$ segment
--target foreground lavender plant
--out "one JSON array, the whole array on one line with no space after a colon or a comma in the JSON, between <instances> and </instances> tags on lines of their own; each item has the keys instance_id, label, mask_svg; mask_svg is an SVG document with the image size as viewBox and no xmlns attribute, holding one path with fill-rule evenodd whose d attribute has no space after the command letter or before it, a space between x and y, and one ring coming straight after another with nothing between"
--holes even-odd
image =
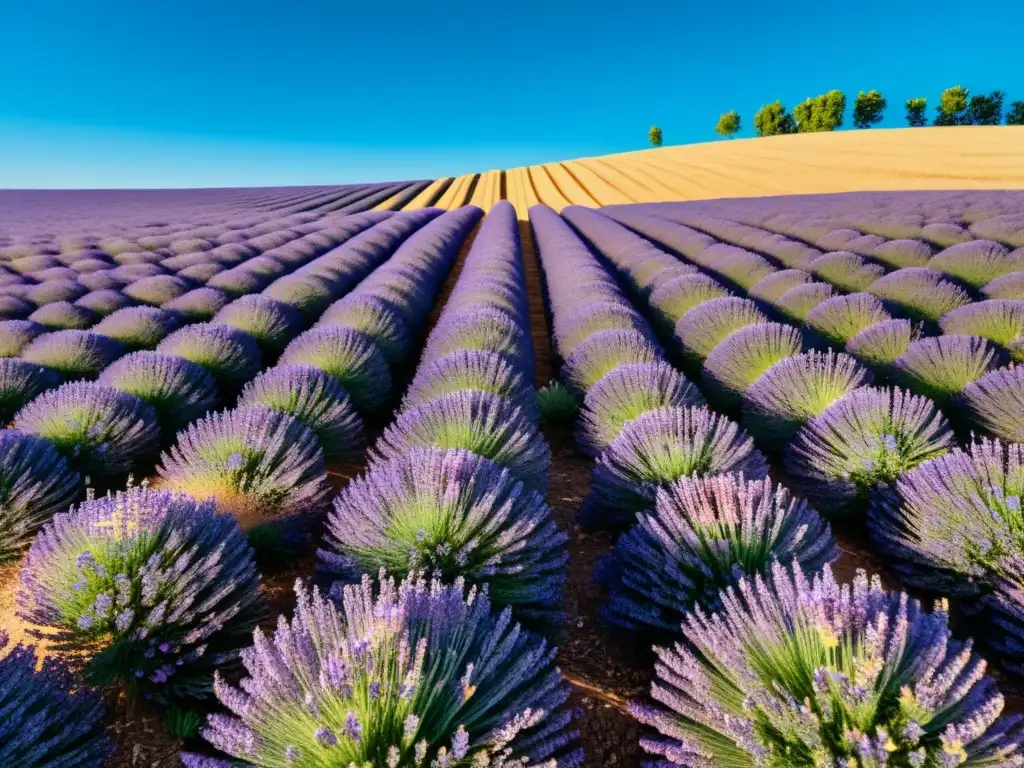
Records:
<instances>
[{"instance_id":1,"label":"foreground lavender plant","mask_svg":"<svg viewBox=\"0 0 1024 768\"><path fill-rule=\"evenodd\" d=\"M264 612L259 593L260 581L247 540L231 517L216 515L213 505L163 491L130 487L126 492L87 501L69 512L58 515L40 532L21 571L17 600L18 616L34 625L31 632L54 650L73 653L70 659L97 685L117 684L160 701L183 696L200 697L210 694L214 670L234 659Z\"/></svg>"},{"instance_id":2,"label":"foreground lavender plant","mask_svg":"<svg viewBox=\"0 0 1024 768\"><path fill-rule=\"evenodd\" d=\"M371 452L371 463L399 458L414 447L455 448L465 449L507 468L530 489L545 492L547 488L547 474L551 458L550 450L528 416L512 402L488 392L464 391L438 397L421 406L402 412L386 430Z\"/></svg>"},{"instance_id":3,"label":"foreground lavender plant","mask_svg":"<svg viewBox=\"0 0 1024 768\"><path fill-rule=\"evenodd\" d=\"M135 396L155 409L161 425L164 439L170 440L177 429L205 414L216 405L218 397L215 381L208 371L198 364L177 356L147 351L141 351L124 356L103 371L99 376L98 383L112 387Z\"/></svg>"},{"instance_id":4,"label":"foreground lavender plant","mask_svg":"<svg viewBox=\"0 0 1024 768\"><path fill-rule=\"evenodd\" d=\"M1024 365L1010 365L990 372L965 387L960 400L974 426L983 432L1009 442L1024 442Z\"/></svg>"},{"instance_id":5,"label":"foreground lavender plant","mask_svg":"<svg viewBox=\"0 0 1024 768\"><path fill-rule=\"evenodd\" d=\"M352 481L334 501L334 509L328 520L325 547L318 553L327 570L349 581L382 568L396 576L419 570L430 571L449 584L458 576L475 585L486 586L494 607L512 606L517 617L545 621L557 621L567 556L565 535L559 531L541 494L525 489L506 468L468 451L414 448L404 457L376 465L365 475Z\"/></svg>"},{"instance_id":6,"label":"foreground lavender plant","mask_svg":"<svg viewBox=\"0 0 1024 768\"><path fill-rule=\"evenodd\" d=\"M1 429L0 434L0 563L13 559L29 544L39 528L57 512L67 508L82 490L82 482L78 474L69 469L65 460L48 440L9 429Z\"/></svg>"},{"instance_id":7,"label":"foreground lavender plant","mask_svg":"<svg viewBox=\"0 0 1024 768\"><path fill-rule=\"evenodd\" d=\"M872 381L871 372L848 355L831 351L825 352L813 351L793 356L770 367L744 394L743 424L755 438L774 448L778 448L812 417L817 416L839 399Z\"/></svg>"},{"instance_id":8,"label":"foreground lavender plant","mask_svg":"<svg viewBox=\"0 0 1024 768\"><path fill-rule=\"evenodd\" d=\"M702 407L691 408L673 407L652 410L630 421L598 459L591 478L591 489L582 506L580 516L584 525L632 525L637 513L653 507L658 489L684 477L742 472L752 479L759 479L768 475L768 467L763 455L754 448L752 439L735 423Z\"/></svg>"},{"instance_id":9,"label":"foreground lavender plant","mask_svg":"<svg viewBox=\"0 0 1024 768\"><path fill-rule=\"evenodd\" d=\"M584 453L596 457L620 434L625 424L645 413L658 408L699 406L705 403L698 389L681 374L665 362L620 365L600 379L587 393L575 436L577 444Z\"/></svg>"},{"instance_id":10,"label":"foreground lavender plant","mask_svg":"<svg viewBox=\"0 0 1024 768\"><path fill-rule=\"evenodd\" d=\"M306 365L283 365L269 370L257 377L244 388L239 398L239 406L259 405L285 413L303 423L316 435L326 461L344 461L359 458L364 442L363 423L349 397L337 379L312 366Z\"/></svg>"},{"instance_id":11,"label":"foreground lavender plant","mask_svg":"<svg viewBox=\"0 0 1024 768\"><path fill-rule=\"evenodd\" d=\"M871 535L895 565L900 574L915 587L967 598L962 605L969 614L980 611L990 628L978 636L1009 658L1010 666L1024 671L1024 591L1013 587L1013 572L1019 573L1024 551L1024 445L984 440L920 465L876 496L870 509Z\"/></svg>"},{"instance_id":12,"label":"foreground lavender plant","mask_svg":"<svg viewBox=\"0 0 1024 768\"><path fill-rule=\"evenodd\" d=\"M253 647L243 652L243 661L250 675L237 689L218 679L216 694L235 716L211 715L203 736L217 748L259 768L350 765L396 768L403 766L477 766L481 768L574 767L583 764L571 713L563 709L570 690L553 664L554 650L542 639L513 625L508 608L495 616L486 595L465 591L461 578L452 587L422 580L382 580L378 595L369 577L361 585L345 587L340 610L314 591L311 596L297 581L298 606L290 624L282 617L272 639L257 630ZM187 768L208 768L216 763L197 756L185 756Z\"/></svg>"},{"instance_id":13,"label":"foreground lavender plant","mask_svg":"<svg viewBox=\"0 0 1024 768\"><path fill-rule=\"evenodd\" d=\"M694 651L678 643L672 650L659 648L652 697L661 705L631 704L633 716L660 731L661 737L641 739L645 749L663 759L654 765L693 768L736 766L815 768L822 766L901 767L1014 766L1024 765L1024 734L1019 717L998 718L1005 703L970 644L952 640L944 611L925 612L904 594L886 592L861 571L851 585L838 585L829 568L809 581L797 566L790 572L776 564L770 577L746 579L723 595L724 610L710 617L698 609L684 621L683 630Z\"/></svg>"},{"instance_id":14,"label":"foreground lavender plant","mask_svg":"<svg viewBox=\"0 0 1024 768\"><path fill-rule=\"evenodd\" d=\"M17 429L48 439L68 461L69 466L84 474L105 477L127 472L137 463L155 455L159 448L160 432L156 411L136 397L108 386L87 382L73 382L43 393L17 413L14 422Z\"/></svg>"},{"instance_id":15,"label":"foreground lavender plant","mask_svg":"<svg viewBox=\"0 0 1024 768\"><path fill-rule=\"evenodd\" d=\"M47 658L39 671L35 648L18 644L0 662L0 709L5 715L0 731L0 763L6 766L78 768L92 768L103 763L113 750L104 733L102 724L103 706L100 696L90 691L76 689L71 675L65 665L52 657ZM7 631L0 630L0 652L10 643Z\"/></svg>"},{"instance_id":16,"label":"foreground lavender plant","mask_svg":"<svg viewBox=\"0 0 1024 768\"><path fill-rule=\"evenodd\" d=\"M683 351L684 355L691 365L699 367L717 345L733 332L751 325L764 322L768 319L752 300L733 297L725 297L710 300L687 312L675 325L675 335Z\"/></svg>"},{"instance_id":17,"label":"foreground lavender plant","mask_svg":"<svg viewBox=\"0 0 1024 768\"><path fill-rule=\"evenodd\" d=\"M814 573L839 555L828 526L806 502L794 499L783 486L774 486L769 478L747 481L741 474L694 478L683 477L658 492L654 511L638 515L638 523L619 539L611 556L601 567L599 575L610 594L602 616L613 624L632 630L655 629L678 633L680 622L696 605L711 612L720 609L720 590L756 573L766 573L774 562L795 562Z\"/></svg>"},{"instance_id":18,"label":"foreground lavender plant","mask_svg":"<svg viewBox=\"0 0 1024 768\"><path fill-rule=\"evenodd\" d=\"M296 419L281 412L260 406L248 406L211 414L178 433L176 444L163 454L158 470L162 485L198 499L213 498L219 510L235 515L244 529L249 530L265 522L293 516L308 517L320 511L327 500L328 488L322 451L313 432Z\"/></svg>"},{"instance_id":19,"label":"foreground lavender plant","mask_svg":"<svg viewBox=\"0 0 1024 768\"><path fill-rule=\"evenodd\" d=\"M853 392L808 421L785 449L784 460L794 488L809 498L820 510L831 514L846 513L863 504L877 487L894 481L903 473L924 461L942 455L952 448L954 440L950 425L931 401L900 390L865 387Z\"/></svg>"}]
</instances>

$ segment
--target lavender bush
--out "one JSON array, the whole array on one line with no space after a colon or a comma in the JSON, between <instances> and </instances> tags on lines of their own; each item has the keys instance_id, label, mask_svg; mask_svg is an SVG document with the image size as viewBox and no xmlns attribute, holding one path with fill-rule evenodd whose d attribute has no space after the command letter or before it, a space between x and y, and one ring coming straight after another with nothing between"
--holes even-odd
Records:
<instances>
[{"instance_id":1,"label":"lavender bush","mask_svg":"<svg viewBox=\"0 0 1024 768\"><path fill-rule=\"evenodd\" d=\"M974 303L949 312L938 321L944 334L964 334L980 336L1009 349L1017 361L1024 362L1024 347L1020 346L1024 338L1024 300L987 300Z\"/></svg>"},{"instance_id":2,"label":"lavender bush","mask_svg":"<svg viewBox=\"0 0 1024 768\"><path fill-rule=\"evenodd\" d=\"M43 393L16 414L14 422L16 429L48 439L67 460L70 467L86 475L107 477L127 472L136 464L156 454L159 448L160 430L155 409L133 396L108 386L87 382L72 382Z\"/></svg>"},{"instance_id":3,"label":"lavender bush","mask_svg":"<svg viewBox=\"0 0 1024 768\"><path fill-rule=\"evenodd\" d=\"M405 362L411 356L413 344L412 333L400 314L386 302L372 296L349 296L331 305L320 319L318 325L347 327L363 333L371 339L379 348L390 366L395 366Z\"/></svg>"},{"instance_id":4,"label":"lavender bush","mask_svg":"<svg viewBox=\"0 0 1024 768\"><path fill-rule=\"evenodd\" d=\"M673 407L655 409L639 416L627 424L596 461L591 480L591 489L581 508L581 521L586 525L632 525L637 514L654 506L657 490L683 477L743 472L751 479L759 479L768 475L768 466L763 456L754 448L752 439L735 423L702 407L691 408Z\"/></svg>"},{"instance_id":5,"label":"lavender bush","mask_svg":"<svg viewBox=\"0 0 1024 768\"><path fill-rule=\"evenodd\" d=\"M102 725L103 707L100 695L78 688L65 665L51 657L44 661L40 670L34 647L18 645L0 660L0 709L5 715L0 731L0 762L7 766L79 768L92 768L103 763L113 750L104 734ZM6 631L0 630L0 652L9 645L9 637Z\"/></svg>"},{"instance_id":6,"label":"lavender bush","mask_svg":"<svg viewBox=\"0 0 1024 768\"><path fill-rule=\"evenodd\" d=\"M45 367L55 372L67 381L79 379L94 379L100 371L123 354L125 348L116 340L94 333L78 330L66 330L41 335L22 350L21 357L28 362Z\"/></svg>"},{"instance_id":7,"label":"lavender bush","mask_svg":"<svg viewBox=\"0 0 1024 768\"><path fill-rule=\"evenodd\" d=\"M179 322L177 315L162 309L146 306L123 308L114 312L93 327L93 332L117 340L126 347L133 349L153 349L169 334L178 328Z\"/></svg>"},{"instance_id":8,"label":"lavender bush","mask_svg":"<svg viewBox=\"0 0 1024 768\"><path fill-rule=\"evenodd\" d=\"M166 337L156 348L158 352L169 355L175 355L200 365L212 375L220 388L225 392L237 391L239 387L259 373L263 366L262 356L256 340L248 334L228 326L203 323L184 327Z\"/></svg>"},{"instance_id":9,"label":"lavender bush","mask_svg":"<svg viewBox=\"0 0 1024 768\"><path fill-rule=\"evenodd\" d=\"M606 330L597 332L578 345L564 363L562 370L562 380L579 394L583 395L606 375L620 366L658 362L663 359L663 354L658 346L641 332L632 330Z\"/></svg>"},{"instance_id":10,"label":"lavender bush","mask_svg":"<svg viewBox=\"0 0 1024 768\"><path fill-rule=\"evenodd\" d=\"M806 317L806 324L834 346L841 348L851 339L866 328L891 319L879 300L867 293L854 293L825 300L815 307Z\"/></svg>"},{"instance_id":11,"label":"lavender bush","mask_svg":"<svg viewBox=\"0 0 1024 768\"><path fill-rule=\"evenodd\" d=\"M325 547L318 553L326 570L350 581L383 568L395 577L413 571L428 571L449 583L460 576L473 585L487 585L488 595L496 609L511 605L517 617L543 621L557 621L567 556L565 535L558 530L543 496L525 488L506 468L468 451L415 448L402 457L376 465L365 475L352 481L338 496L328 520Z\"/></svg>"},{"instance_id":12,"label":"lavender bush","mask_svg":"<svg viewBox=\"0 0 1024 768\"><path fill-rule=\"evenodd\" d=\"M872 325L860 331L847 342L846 351L867 365L885 368L889 366L906 353L917 334L915 329L909 321L902 319L893 319Z\"/></svg>"},{"instance_id":13,"label":"lavender bush","mask_svg":"<svg viewBox=\"0 0 1024 768\"><path fill-rule=\"evenodd\" d=\"M471 390L494 393L513 402L529 415L537 415L538 404L531 387L523 375L505 358L498 354L480 350L461 350L432 361L427 361L420 366L402 401L402 410L406 410L423 404L435 398L460 391Z\"/></svg>"},{"instance_id":14,"label":"lavender bush","mask_svg":"<svg viewBox=\"0 0 1024 768\"><path fill-rule=\"evenodd\" d=\"M994 370L964 388L960 401L973 425L981 431L1006 441L1024 443L1024 365L1012 365L1008 367Z\"/></svg>"},{"instance_id":15,"label":"lavender bush","mask_svg":"<svg viewBox=\"0 0 1024 768\"><path fill-rule=\"evenodd\" d=\"M963 335L945 335L921 339L910 344L907 351L892 365L892 374L901 385L914 392L925 396L943 405L960 392L968 384L980 378L1000 361L998 353L982 337Z\"/></svg>"},{"instance_id":16,"label":"lavender bush","mask_svg":"<svg viewBox=\"0 0 1024 768\"><path fill-rule=\"evenodd\" d=\"M97 320L96 314L85 307L63 301L58 301L40 307L28 316L28 320L39 324L50 330L83 329L92 326Z\"/></svg>"},{"instance_id":17,"label":"lavender bush","mask_svg":"<svg viewBox=\"0 0 1024 768\"><path fill-rule=\"evenodd\" d=\"M872 768L887 766L1015 766L1024 763L1024 735L1019 717L999 717L1005 702L970 644L952 640L945 612L926 613L904 594L886 592L861 571L850 586L837 584L829 568L809 581L797 566L791 573L777 564L768 578L745 579L723 596L724 610L710 616L698 610L687 618L682 628L694 651L683 645L657 650L656 680L651 691L657 705L632 704L634 717L660 731L660 736L641 739L645 749L661 759L656 765L695 768L731 765L770 766L862 766Z\"/></svg>"},{"instance_id":18,"label":"lavender bush","mask_svg":"<svg viewBox=\"0 0 1024 768\"><path fill-rule=\"evenodd\" d=\"M789 322L800 324L807 322L812 313L821 305L825 303L834 296L835 291L831 285L819 281L796 286L788 291L773 304L773 309Z\"/></svg>"},{"instance_id":19,"label":"lavender bush","mask_svg":"<svg viewBox=\"0 0 1024 768\"><path fill-rule=\"evenodd\" d=\"M57 386L60 382L59 376L49 369L18 359L8 358L0 358L0 426L10 423L15 413L41 393Z\"/></svg>"},{"instance_id":20,"label":"lavender bush","mask_svg":"<svg viewBox=\"0 0 1024 768\"><path fill-rule=\"evenodd\" d=\"M254 646L242 653L249 676L238 689L218 679L215 692L235 716L211 715L203 734L215 747L254 766L366 765L393 768L422 765L473 765L490 768L520 768L543 765L574 768L583 764L571 713L563 707L570 690L553 664L554 652L540 637L520 630L507 609L494 616L487 595L464 591L462 579L450 587L422 580L382 581L378 592L367 577L362 584L346 587L339 610L314 590L311 595L297 582L298 605L291 623L282 618L272 638L257 630ZM209 768L218 764L198 756L185 756L187 768Z\"/></svg>"},{"instance_id":21,"label":"lavender bush","mask_svg":"<svg viewBox=\"0 0 1024 768\"><path fill-rule=\"evenodd\" d=\"M31 321L14 319L0 322L0 358L16 357L37 337L47 331L44 327Z\"/></svg>"},{"instance_id":22,"label":"lavender bush","mask_svg":"<svg viewBox=\"0 0 1024 768\"><path fill-rule=\"evenodd\" d=\"M758 323L735 331L725 338L710 352L704 362L702 380L705 385L704 389L713 400L725 407L734 407L740 404L745 391L775 364L800 353L805 345L800 331L792 326L775 323Z\"/></svg>"},{"instance_id":23,"label":"lavender bush","mask_svg":"<svg viewBox=\"0 0 1024 768\"><path fill-rule=\"evenodd\" d=\"M822 511L832 514L846 513L863 504L877 487L893 482L902 474L922 462L948 452L954 444L952 429L932 401L900 390L863 387L844 397L804 425L785 449L784 460L794 488L803 494Z\"/></svg>"},{"instance_id":24,"label":"lavender bush","mask_svg":"<svg viewBox=\"0 0 1024 768\"><path fill-rule=\"evenodd\" d=\"M685 357L691 365L699 367L715 347L734 331L758 323L767 322L768 318L758 309L756 304L748 299L726 297L710 300L687 312L678 322L675 327L675 336L681 347Z\"/></svg>"},{"instance_id":25,"label":"lavender bush","mask_svg":"<svg viewBox=\"0 0 1024 768\"><path fill-rule=\"evenodd\" d=\"M287 304L261 295L257 294L240 297L223 308L213 318L212 323L229 326L244 332L255 339L264 354L271 359L279 355L298 333L302 330L303 321L297 310Z\"/></svg>"},{"instance_id":26,"label":"lavender bush","mask_svg":"<svg viewBox=\"0 0 1024 768\"><path fill-rule=\"evenodd\" d=\"M720 590L758 573L767 573L774 562L795 563L814 573L838 557L838 550L827 525L805 501L794 499L784 487L774 485L769 478L747 481L742 474L692 478L684 477L658 491L654 510L638 515L638 523L619 539L610 557L601 566L599 576L609 591L609 601L601 615L612 624L631 630L653 629L676 633L685 617L697 606L709 612L721 609Z\"/></svg>"},{"instance_id":27,"label":"lavender bush","mask_svg":"<svg viewBox=\"0 0 1024 768\"><path fill-rule=\"evenodd\" d=\"M248 542L232 518L216 515L213 503L198 503L187 497L145 488L130 488L125 492L86 501L70 512L59 514L39 533L21 572L17 604L19 617L33 625L32 633L82 667L88 678L97 685L121 684L131 695L138 694L161 701L183 697L201 697L210 694L214 670L234 660L263 614L259 578Z\"/></svg>"}]
</instances>

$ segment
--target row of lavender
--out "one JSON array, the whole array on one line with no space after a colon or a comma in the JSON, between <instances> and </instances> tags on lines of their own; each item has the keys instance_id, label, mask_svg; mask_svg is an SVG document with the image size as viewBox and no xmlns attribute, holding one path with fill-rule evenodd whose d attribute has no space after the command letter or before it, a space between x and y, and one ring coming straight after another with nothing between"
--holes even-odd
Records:
<instances>
[{"instance_id":1,"label":"row of lavender","mask_svg":"<svg viewBox=\"0 0 1024 768\"><path fill-rule=\"evenodd\" d=\"M1014 719L996 720L1003 703L989 679L981 680L982 662L950 639L943 612L925 614L859 576L851 598L835 584L827 567L811 583L801 574L821 570L838 552L818 513L767 480L768 465L744 431L699 405L697 389L668 366L655 334L576 235L548 209L534 208L530 214L548 282L556 341L565 361L562 375L585 394L579 443L598 458L583 521L636 525L621 538L603 574L611 594L605 616L619 626L683 631L690 645L661 653L653 695L668 709L635 708L640 719L660 728L664 738L645 741L645 747L679 765L717 765L729 760L792 758L794 749L866 765L905 764L1020 763L1019 726ZM844 354L802 351L810 340L794 325L774 323L752 301L732 297L724 286L703 273L729 271L733 284L760 282L754 254L716 253L708 237L689 254L695 263L684 263L596 212L571 208L562 213L607 259L671 342L670 354L695 375L714 407L743 414L766 451L785 449L784 466L816 504L835 514L857 508L913 466L952 448L952 434L933 404L918 396L866 387L871 372ZM984 471L1012 505L1020 493L1020 451L985 442L972 457L954 453L963 480L945 511L967 504ZM1019 599L990 600L988 615L1003 632L996 650L1019 655L1019 614ZM978 509L973 532L984 544L1013 534L976 528L984 517ZM779 650L792 642L808 652L784 662ZM809 708L784 716L788 701L807 702ZM867 708L857 690L875 691ZM606 433L594 442L595 424Z\"/></svg>"},{"instance_id":2,"label":"row of lavender","mask_svg":"<svg viewBox=\"0 0 1024 768\"><path fill-rule=\"evenodd\" d=\"M552 663L555 652L540 635L520 629L515 619L543 628L558 619L566 538L556 530L543 498L550 454L538 431L530 381L533 363L523 271L514 210L501 204L485 220L463 263L461 273L428 339L418 369L395 418L372 449L367 473L351 482L334 502L320 555L320 576L343 607L340 617L316 592L311 596L299 587L299 608L293 621L243 659L251 677L241 690L221 685L216 693L236 718L212 717L204 735L221 750L255 765L315 764L322 754L343 765L579 765L581 757L564 703L569 691ZM314 653L300 654L299 637L319 637ZM187 755L188 766L223 765L220 761ZM430 571L435 580L428 583L412 575L396 585L394 578Z\"/></svg>"},{"instance_id":3,"label":"row of lavender","mask_svg":"<svg viewBox=\"0 0 1024 768\"><path fill-rule=\"evenodd\" d=\"M411 329L421 327L460 242L477 213L475 209L442 215L435 210L392 217L294 273L311 285L295 294L316 300L297 304L294 313L330 304L320 326L296 338L285 350L278 367L255 378L242 390L239 409L212 414L183 431L162 460L160 484L194 491L201 502L163 490L138 489L84 504L44 525L21 572L17 611L53 651L73 651L72 659L96 685L117 684L160 701L208 694L214 671L237 657L264 610L251 548L242 529L289 514L307 527L327 500L324 450L356 448L362 427L341 381L363 382L374 398L358 406L372 406L385 400L391 378L383 350L406 322ZM59 446L23 432L4 430L6 477L14 484L4 509L4 521L27 540L44 518L73 501L81 482L66 466L87 459L102 467L113 449L94 450L92 430ZM89 766L104 740L90 716L65 733L62 718L32 720L39 710L27 706L20 721L37 729L27 740L10 744L8 756L32 763L35 755ZM184 387L223 371L234 393L243 382L236 368L258 374L261 347L253 336L226 326L201 324L190 329L205 338L233 341L207 353L205 365L181 359L196 368L177 378ZM143 448L142 435L157 419L152 407L108 386L81 382L68 384L50 394L70 400L69 387L87 399L104 392L131 404L139 418L108 426L107 441ZM55 691L70 681L60 662L48 661L55 671L41 680L37 707L62 707ZM390 336L384 328L366 328L366 303L378 300L395 306ZM74 423L81 411L53 406L51 419ZM393 258L339 301L330 303L394 252ZM160 369L160 353L137 353L148 358L139 375ZM10 658L24 661L31 654L18 649ZM40 458L53 465L41 478ZM291 360L313 355L312 366ZM24 410L43 410L37 399ZM238 520L220 513L239 512ZM72 699L90 699L83 691Z\"/></svg>"}]
</instances>

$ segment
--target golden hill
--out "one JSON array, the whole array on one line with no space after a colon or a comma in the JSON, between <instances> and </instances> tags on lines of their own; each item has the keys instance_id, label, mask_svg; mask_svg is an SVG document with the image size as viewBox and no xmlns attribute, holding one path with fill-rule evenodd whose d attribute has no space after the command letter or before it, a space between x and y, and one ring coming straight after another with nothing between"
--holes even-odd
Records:
<instances>
[{"instance_id":1,"label":"golden hill","mask_svg":"<svg viewBox=\"0 0 1024 768\"><path fill-rule=\"evenodd\" d=\"M501 199L510 199L523 219L530 205L541 201L558 210L569 204L595 206L622 203L872 190L1024 188L1024 126L968 127L858 130L712 142L661 148L439 179L402 207L410 209L434 205L450 209L470 202L486 209ZM391 200L378 207L391 208Z\"/></svg>"}]
</instances>

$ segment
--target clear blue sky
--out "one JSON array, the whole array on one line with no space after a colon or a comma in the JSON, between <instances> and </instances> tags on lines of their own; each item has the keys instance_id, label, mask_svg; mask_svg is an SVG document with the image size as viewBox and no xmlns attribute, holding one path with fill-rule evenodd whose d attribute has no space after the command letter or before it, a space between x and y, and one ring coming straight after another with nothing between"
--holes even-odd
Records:
<instances>
[{"instance_id":1,"label":"clear blue sky","mask_svg":"<svg viewBox=\"0 0 1024 768\"><path fill-rule=\"evenodd\" d=\"M330 183L430 177L641 148L651 123L662 125L667 144L714 140L713 126L719 113L737 108L749 136L757 107L779 97L788 105L828 89L881 89L891 101L886 125L902 125L902 101L925 94L933 105L942 88L959 83L977 91L1006 90L1010 99L1024 99L1024 60L1020 55L1024 1L862 0L655 2L584 0L505 2L335 2L296 0L0 0L0 187L104 187Z\"/></svg>"}]
</instances>

